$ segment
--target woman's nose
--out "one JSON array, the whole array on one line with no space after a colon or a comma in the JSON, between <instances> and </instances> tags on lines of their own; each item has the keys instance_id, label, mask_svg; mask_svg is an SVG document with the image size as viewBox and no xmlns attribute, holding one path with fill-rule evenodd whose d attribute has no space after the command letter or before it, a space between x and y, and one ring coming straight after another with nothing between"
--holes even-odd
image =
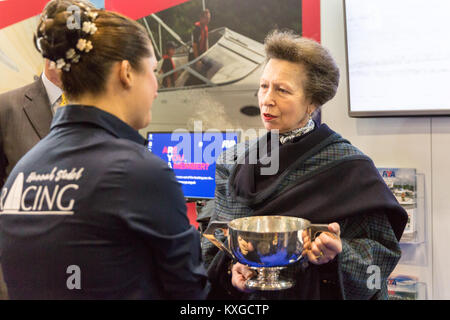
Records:
<instances>
[{"instance_id":1,"label":"woman's nose","mask_svg":"<svg viewBox=\"0 0 450 320\"><path fill-rule=\"evenodd\" d=\"M275 102L273 95L273 91L270 87L269 89L262 93L262 105L271 106L272 106L276 103Z\"/></svg>"}]
</instances>

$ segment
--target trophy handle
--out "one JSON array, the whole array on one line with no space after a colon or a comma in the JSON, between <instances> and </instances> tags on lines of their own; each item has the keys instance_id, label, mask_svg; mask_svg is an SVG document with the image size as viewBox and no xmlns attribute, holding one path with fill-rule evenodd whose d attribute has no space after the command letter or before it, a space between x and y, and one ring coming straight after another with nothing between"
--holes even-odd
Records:
<instances>
[{"instance_id":1,"label":"trophy handle","mask_svg":"<svg viewBox=\"0 0 450 320\"><path fill-rule=\"evenodd\" d=\"M337 237L338 237L338 235L334 233L329 231L328 226L328 224L312 224L310 225L311 235L311 241L314 241L315 239L320 233L325 232L329 233Z\"/></svg>"},{"instance_id":2,"label":"trophy handle","mask_svg":"<svg viewBox=\"0 0 450 320\"><path fill-rule=\"evenodd\" d=\"M218 229L222 229L226 237L227 235L228 237L228 222L215 221L211 221L209 225L203 234L204 237L206 238L222 251L223 251L227 254L233 259L235 259L230 249L225 246L222 242L215 237L215 231Z\"/></svg>"}]
</instances>

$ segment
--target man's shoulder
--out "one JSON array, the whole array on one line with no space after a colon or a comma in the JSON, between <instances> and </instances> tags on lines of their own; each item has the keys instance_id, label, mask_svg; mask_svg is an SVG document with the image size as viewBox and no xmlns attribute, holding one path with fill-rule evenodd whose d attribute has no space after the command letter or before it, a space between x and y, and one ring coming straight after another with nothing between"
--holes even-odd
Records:
<instances>
[{"instance_id":1,"label":"man's shoulder","mask_svg":"<svg viewBox=\"0 0 450 320\"><path fill-rule=\"evenodd\" d=\"M0 94L0 110L7 108L13 107L18 105L17 102L25 97L26 93L36 89L40 86L39 80L37 80L33 82L24 86L11 90ZM42 85L42 89L45 90L43 86Z\"/></svg>"}]
</instances>

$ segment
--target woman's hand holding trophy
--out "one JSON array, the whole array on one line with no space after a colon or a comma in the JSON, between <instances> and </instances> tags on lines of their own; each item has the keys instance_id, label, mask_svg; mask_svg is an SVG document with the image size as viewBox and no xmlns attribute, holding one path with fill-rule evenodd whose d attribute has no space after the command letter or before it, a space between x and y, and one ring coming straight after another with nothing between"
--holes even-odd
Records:
<instances>
[{"instance_id":1,"label":"woman's hand holding trophy","mask_svg":"<svg viewBox=\"0 0 450 320\"><path fill-rule=\"evenodd\" d=\"M340 237L340 227L338 223L332 223L328 225L329 232L322 232L311 244L311 241L308 233L305 229L302 233L304 245L304 250L302 254L303 256L307 255L309 262L310 262L316 265L320 265L325 264L333 260L338 254L342 252L342 243Z\"/></svg>"}]
</instances>

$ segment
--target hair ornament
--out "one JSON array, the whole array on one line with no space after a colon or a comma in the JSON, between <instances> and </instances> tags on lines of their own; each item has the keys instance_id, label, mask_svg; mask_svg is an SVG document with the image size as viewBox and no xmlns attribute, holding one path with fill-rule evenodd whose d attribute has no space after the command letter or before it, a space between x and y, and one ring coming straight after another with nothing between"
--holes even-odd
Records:
<instances>
[{"instance_id":1,"label":"hair ornament","mask_svg":"<svg viewBox=\"0 0 450 320\"><path fill-rule=\"evenodd\" d=\"M83 51L87 53L93 49L93 46L91 41L84 39L79 39L77 44L76 47L79 51L83 52Z\"/></svg>"},{"instance_id":2,"label":"hair ornament","mask_svg":"<svg viewBox=\"0 0 450 320\"><path fill-rule=\"evenodd\" d=\"M58 69L62 69L65 65L66 64L64 59L62 58L61 58L57 60L56 63L56 68Z\"/></svg>"},{"instance_id":3,"label":"hair ornament","mask_svg":"<svg viewBox=\"0 0 450 320\"><path fill-rule=\"evenodd\" d=\"M56 61L56 67L57 69L61 69L67 72L70 71L71 64L70 63L66 63L64 59L62 58L61 58Z\"/></svg>"},{"instance_id":4,"label":"hair ornament","mask_svg":"<svg viewBox=\"0 0 450 320\"><path fill-rule=\"evenodd\" d=\"M83 21L82 31L86 33L87 34L93 35L97 30L95 23L87 21L85 21L84 23Z\"/></svg>"},{"instance_id":5,"label":"hair ornament","mask_svg":"<svg viewBox=\"0 0 450 320\"><path fill-rule=\"evenodd\" d=\"M50 68L60 69L67 72L70 71L71 65L79 62L81 57L81 53L88 53L93 49L93 45L91 41L86 39L85 38L96 33L98 29L93 21L98 17L98 12L92 12L90 8L85 6L83 3L75 3L84 10L84 13L89 21L84 21L82 25L81 31L85 34L84 38L79 38L76 44L75 48L71 48L66 51L65 56L55 61L57 62L51 61L50 64ZM37 41L38 48L40 48L40 37Z\"/></svg>"},{"instance_id":6,"label":"hair ornament","mask_svg":"<svg viewBox=\"0 0 450 320\"><path fill-rule=\"evenodd\" d=\"M72 63L78 63L80 59L80 55L78 54L76 54L71 60Z\"/></svg>"},{"instance_id":7,"label":"hair ornament","mask_svg":"<svg viewBox=\"0 0 450 320\"><path fill-rule=\"evenodd\" d=\"M70 60L74 58L76 56L76 52L75 49L72 48L70 49L66 52L66 59Z\"/></svg>"},{"instance_id":8,"label":"hair ornament","mask_svg":"<svg viewBox=\"0 0 450 320\"><path fill-rule=\"evenodd\" d=\"M98 13L89 11L87 13L88 16L92 21L96 19L98 15Z\"/></svg>"},{"instance_id":9,"label":"hair ornament","mask_svg":"<svg viewBox=\"0 0 450 320\"><path fill-rule=\"evenodd\" d=\"M63 68L64 71L69 72L70 70L71 64L70 63L66 63Z\"/></svg>"},{"instance_id":10,"label":"hair ornament","mask_svg":"<svg viewBox=\"0 0 450 320\"><path fill-rule=\"evenodd\" d=\"M80 55L76 53L75 49L71 48L66 53L66 59L71 61L71 63L78 63L80 59Z\"/></svg>"}]
</instances>

